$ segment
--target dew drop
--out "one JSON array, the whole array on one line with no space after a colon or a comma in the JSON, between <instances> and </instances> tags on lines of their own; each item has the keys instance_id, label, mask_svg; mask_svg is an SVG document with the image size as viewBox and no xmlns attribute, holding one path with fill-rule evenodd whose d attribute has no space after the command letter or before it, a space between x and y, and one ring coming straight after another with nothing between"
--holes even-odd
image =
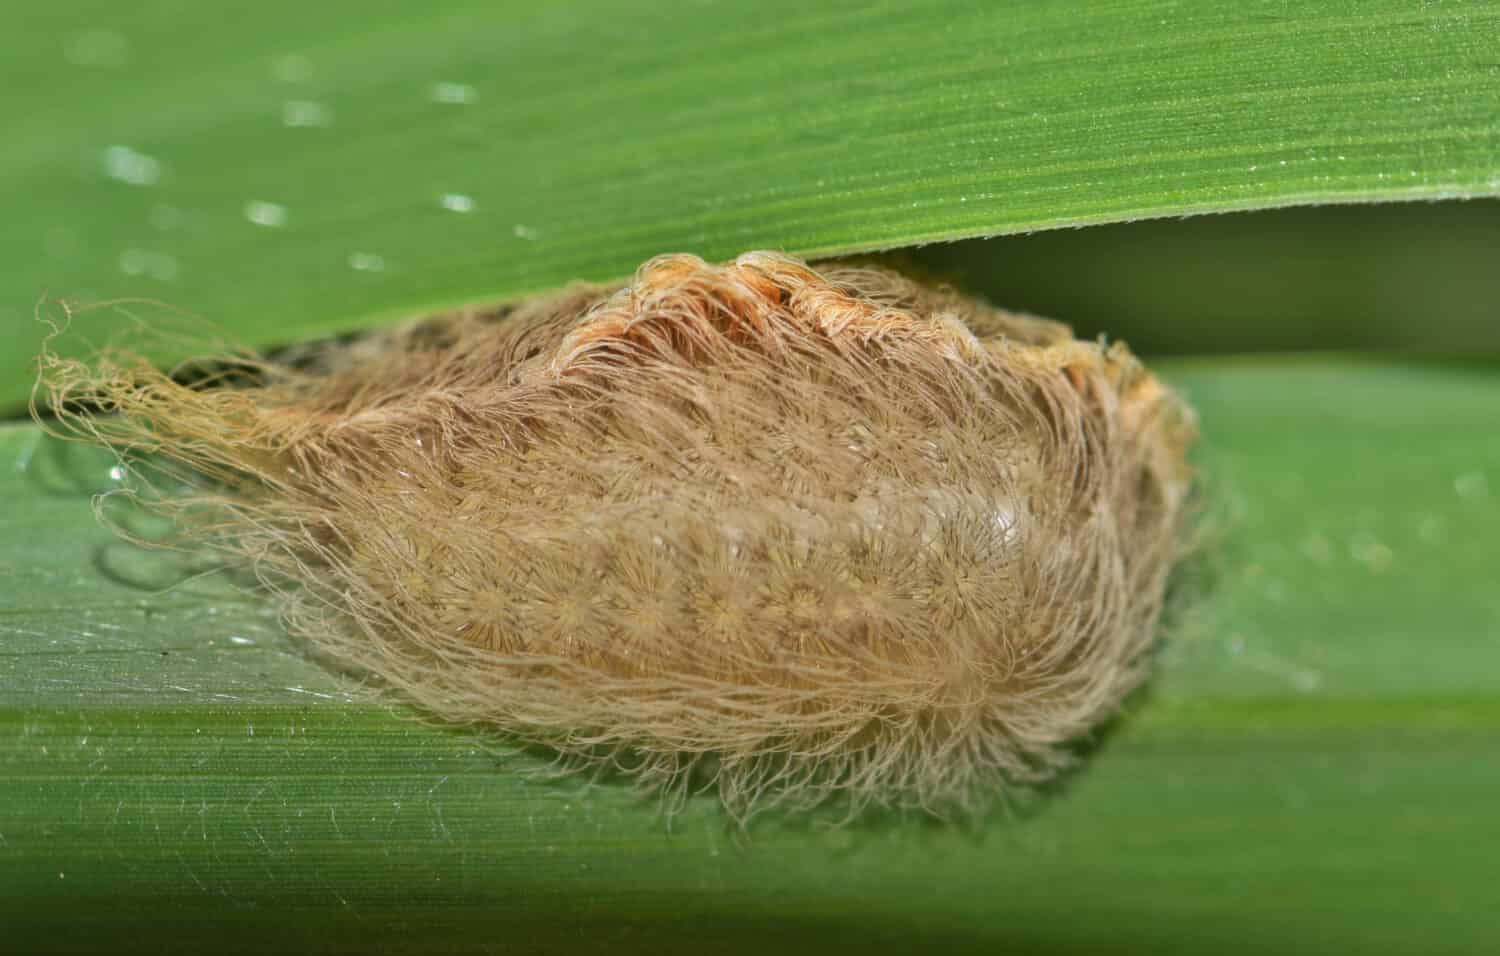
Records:
<instances>
[{"instance_id":1,"label":"dew drop","mask_svg":"<svg viewBox=\"0 0 1500 956\"><path fill-rule=\"evenodd\" d=\"M124 274L130 276L143 276L160 281L168 282L173 281L178 277L179 271L178 259L167 253L146 249L131 247L122 251L118 259L118 268Z\"/></svg>"},{"instance_id":2,"label":"dew drop","mask_svg":"<svg viewBox=\"0 0 1500 956\"><path fill-rule=\"evenodd\" d=\"M366 252L355 252L350 254L348 261L350 267L356 271L369 272L379 272L385 270L385 260L380 255Z\"/></svg>"},{"instance_id":3,"label":"dew drop","mask_svg":"<svg viewBox=\"0 0 1500 956\"><path fill-rule=\"evenodd\" d=\"M245 204L243 212L245 218L250 222L256 225L272 228L278 228L285 225L287 214L286 207L279 204L260 200L251 200Z\"/></svg>"},{"instance_id":4,"label":"dew drop","mask_svg":"<svg viewBox=\"0 0 1500 956\"><path fill-rule=\"evenodd\" d=\"M331 126L335 117L332 108L320 102L307 100L289 100L282 104L282 122L284 126L292 128L315 128Z\"/></svg>"},{"instance_id":5,"label":"dew drop","mask_svg":"<svg viewBox=\"0 0 1500 956\"><path fill-rule=\"evenodd\" d=\"M254 646L256 643L254 639L238 635L231 635L228 639L230 643L241 646Z\"/></svg>"},{"instance_id":6,"label":"dew drop","mask_svg":"<svg viewBox=\"0 0 1500 956\"><path fill-rule=\"evenodd\" d=\"M1295 689L1304 693L1309 693L1318 689L1322 683L1322 677L1320 673L1314 670L1297 670L1292 673L1292 683Z\"/></svg>"},{"instance_id":7,"label":"dew drop","mask_svg":"<svg viewBox=\"0 0 1500 956\"><path fill-rule=\"evenodd\" d=\"M440 203L443 208L458 213L469 213L475 209L475 202L472 197L463 194L451 193L445 193L440 198Z\"/></svg>"},{"instance_id":8,"label":"dew drop","mask_svg":"<svg viewBox=\"0 0 1500 956\"><path fill-rule=\"evenodd\" d=\"M1489 489L1487 477L1483 472L1473 471L1458 476L1454 482L1454 489L1460 497L1470 500L1478 500L1488 497Z\"/></svg>"},{"instance_id":9,"label":"dew drop","mask_svg":"<svg viewBox=\"0 0 1500 956\"><path fill-rule=\"evenodd\" d=\"M123 145L113 145L106 148L103 153L103 165L105 173L109 178L132 185L145 186L152 186L160 181L162 170L161 163L155 158Z\"/></svg>"},{"instance_id":10,"label":"dew drop","mask_svg":"<svg viewBox=\"0 0 1500 956\"><path fill-rule=\"evenodd\" d=\"M477 90L469 84L450 82L439 82L433 84L429 91L429 97L432 102L459 105L469 105L477 101Z\"/></svg>"},{"instance_id":11,"label":"dew drop","mask_svg":"<svg viewBox=\"0 0 1500 956\"><path fill-rule=\"evenodd\" d=\"M533 241L537 240L540 234L536 229L522 224L516 224L513 228L513 233L516 237L524 240Z\"/></svg>"},{"instance_id":12,"label":"dew drop","mask_svg":"<svg viewBox=\"0 0 1500 956\"><path fill-rule=\"evenodd\" d=\"M118 258L118 268L124 274L130 276L142 275L145 271L145 260L146 254L143 250L131 248L123 251Z\"/></svg>"}]
</instances>

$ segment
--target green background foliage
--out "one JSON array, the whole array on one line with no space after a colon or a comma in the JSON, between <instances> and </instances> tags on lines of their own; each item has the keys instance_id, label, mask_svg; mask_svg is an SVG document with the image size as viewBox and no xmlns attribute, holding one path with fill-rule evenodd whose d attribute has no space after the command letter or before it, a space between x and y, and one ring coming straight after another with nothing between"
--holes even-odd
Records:
<instances>
[{"instance_id":1,"label":"green background foliage","mask_svg":"<svg viewBox=\"0 0 1500 956\"><path fill-rule=\"evenodd\" d=\"M835 830L825 820L766 818L741 835L702 797L669 824L619 780L548 779L545 756L430 722L306 658L263 602L218 572L187 577L179 561L120 542L95 520L88 499L117 485L107 453L53 441L22 421L0 426L0 906L6 945L32 950L175 948L569 952L601 943L640 952L916 950L1478 952L1495 949L1494 795L1500 791L1500 602L1492 570L1500 526L1500 273L1492 267L1500 226L1494 201L1332 206L1176 220L1185 213L1500 194L1500 5L1483 2L1210 2L821 4L445 4L441 10L330 3L229 7L161 2L27 4L1 45L0 409L21 409L42 327L31 318L38 297L160 299L238 342L276 344L461 302L506 299L581 278L622 277L652 253L687 250L715 258L762 246L813 255L885 248L995 299L1133 342L1199 407L1210 542L1181 574L1156 677L1060 783L973 827L873 816ZM74 320L75 343L126 328L124 309L97 309ZM1087 223L1087 229L913 246Z\"/></svg>"}]
</instances>

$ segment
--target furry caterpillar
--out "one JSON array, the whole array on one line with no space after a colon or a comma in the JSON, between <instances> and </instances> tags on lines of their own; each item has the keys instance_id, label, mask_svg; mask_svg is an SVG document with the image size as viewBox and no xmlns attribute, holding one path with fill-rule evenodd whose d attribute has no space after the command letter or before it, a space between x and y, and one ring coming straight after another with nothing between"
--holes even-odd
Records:
<instances>
[{"instance_id":1,"label":"furry caterpillar","mask_svg":"<svg viewBox=\"0 0 1500 956\"><path fill-rule=\"evenodd\" d=\"M1065 745L1109 715L1143 676L1169 567L1179 545L1194 417L1123 348L1077 342L1061 324L1004 312L877 267L812 267L786 256L756 251L719 267L682 254L652 259L621 289L579 287L507 310L420 323L289 361L257 360L253 387L190 388L131 355L108 352L87 363L43 355L42 393L70 434L179 462L198 491L166 501L193 536L252 568L277 596L289 627L322 652L373 675L441 718L484 723L588 765L611 762L669 793L708 782L736 816L777 804L806 807L834 797L942 812L977 809L1008 787L1043 780L1065 762Z\"/></svg>"}]
</instances>

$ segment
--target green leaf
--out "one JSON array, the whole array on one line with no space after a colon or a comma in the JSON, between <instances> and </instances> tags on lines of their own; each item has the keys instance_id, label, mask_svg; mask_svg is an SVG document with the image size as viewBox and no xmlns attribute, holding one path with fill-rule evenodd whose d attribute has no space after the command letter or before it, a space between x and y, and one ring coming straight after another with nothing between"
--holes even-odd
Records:
<instances>
[{"instance_id":1,"label":"green leaf","mask_svg":"<svg viewBox=\"0 0 1500 956\"><path fill-rule=\"evenodd\" d=\"M1206 480L1221 517L1193 578L1201 595L1177 614L1156 678L1086 764L1056 790L972 831L915 820L870 820L836 831L774 818L736 838L708 798L695 798L670 827L619 782L554 781L535 775L543 756L493 755L485 738L431 725L303 658L258 601L211 575L176 584L172 562L117 541L93 520L87 495L113 486L107 454L43 439L33 427L0 428L0 688L0 917L11 941L61 949L78 940L119 939L121 948L253 947L332 950L573 952L583 944L647 953L908 951L1139 952L1490 952L1500 944L1493 913L1495 801L1500 779L1500 590L1494 588L1494 541L1500 540L1500 380L1494 367L1279 359L1172 362L1165 371L1202 412Z\"/></svg>"},{"instance_id":2,"label":"green leaf","mask_svg":"<svg viewBox=\"0 0 1500 956\"><path fill-rule=\"evenodd\" d=\"M0 110L7 136L0 157L0 355L0 408L22 400L40 333L28 314L41 294L87 299L145 295L204 316L251 345L293 340L414 310L548 289L574 278L622 277L651 254L685 250L720 259L757 246L827 254L1088 223L1293 204L1500 194L1500 6L1493 2L1408 3L1401 0L1321 3L1131 0L1107 4L927 1L907 4L761 2L676 4L459 2L430 7L275 1L240 5L27 2L0 39ZM78 319L79 332L97 335L119 319L106 310Z\"/></svg>"}]
</instances>

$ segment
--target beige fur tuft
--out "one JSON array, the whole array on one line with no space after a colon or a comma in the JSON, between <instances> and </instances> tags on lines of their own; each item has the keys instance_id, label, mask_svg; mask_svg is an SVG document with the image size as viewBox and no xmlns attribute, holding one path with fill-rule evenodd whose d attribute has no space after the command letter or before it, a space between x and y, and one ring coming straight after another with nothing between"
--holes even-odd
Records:
<instances>
[{"instance_id":1,"label":"beige fur tuft","mask_svg":"<svg viewBox=\"0 0 1500 956\"><path fill-rule=\"evenodd\" d=\"M1180 539L1192 414L1123 349L1078 342L1059 324L1011 315L874 267L815 269L783 255L751 252L722 267L683 255L655 258L618 290L579 288L493 316L469 315L424 322L294 362L262 362L258 387L205 389L179 385L143 361L114 353L86 363L44 355L41 394L70 433L179 461L198 476L198 494L173 502L192 534L250 565L281 599L289 625L318 648L387 682L444 719L483 722L586 762L616 761L646 782L674 792L706 774L736 815L779 803L804 807L832 796L940 811L977 808L1010 785L1043 780L1065 761L1064 745L1108 717L1143 676L1168 569Z\"/></svg>"}]
</instances>

